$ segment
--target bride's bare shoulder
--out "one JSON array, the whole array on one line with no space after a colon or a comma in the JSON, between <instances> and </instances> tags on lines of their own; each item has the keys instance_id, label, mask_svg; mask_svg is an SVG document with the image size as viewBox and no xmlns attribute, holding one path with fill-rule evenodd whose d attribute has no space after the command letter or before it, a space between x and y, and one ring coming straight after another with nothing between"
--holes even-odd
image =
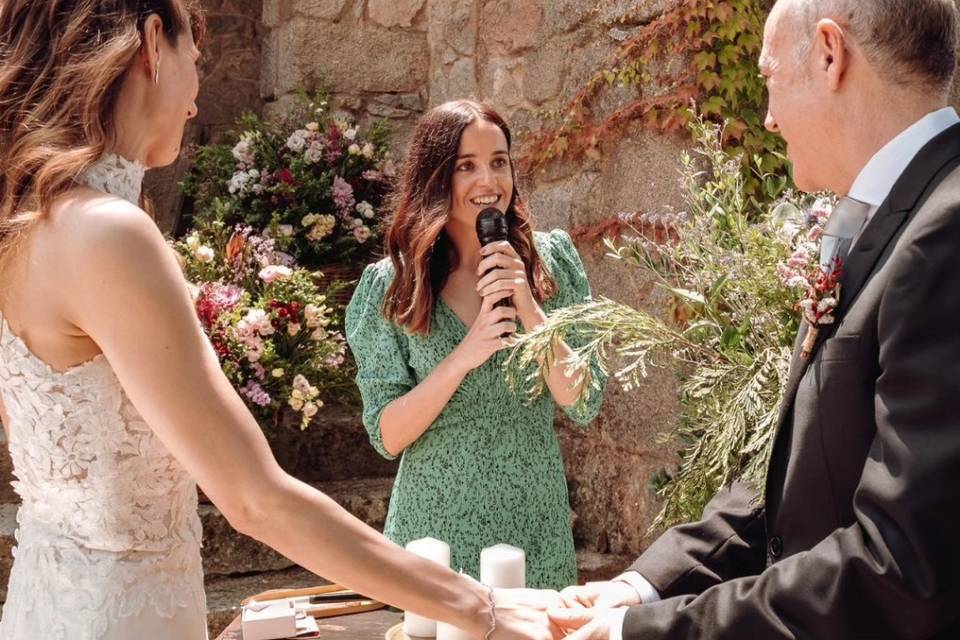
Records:
<instances>
[{"instance_id":1,"label":"bride's bare shoulder","mask_svg":"<svg viewBox=\"0 0 960 640\"><path fill-rule=\"evenodd\" d=\"M165 248L166 244L162 234L151 217L139 207L121 198L86 188L78 188L66 194L55 203L43 225L41 236L37 240L45 249L44 253L50 252L75 265L81 267L85 264L109 263L118 258L140 260L149 259L155 252L149 249Z\"/></svg>"}]
</instances>

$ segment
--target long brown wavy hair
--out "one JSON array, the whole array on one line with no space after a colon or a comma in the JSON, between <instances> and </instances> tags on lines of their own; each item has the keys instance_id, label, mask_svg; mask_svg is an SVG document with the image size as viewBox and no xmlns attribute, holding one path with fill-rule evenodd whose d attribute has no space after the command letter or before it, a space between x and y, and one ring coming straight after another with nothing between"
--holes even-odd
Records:
<instances>
[{"instance_id":1,"label":"long brown wavy hair","mask_svg":"<svg viewBox=\"0 0 960 640\"><path fill-rule=\"evenodd\" d=\"M499 127L505 135L509 152L512 144L511 132L504 119L488 105L469 100L459 100L445 103L433 108L420 119L414 131L393 200L393 217L386 235L386 252L394 267L395 276L387 291L383 305L383 315L413 334L428 334L437 299L451 272L459 263L459 254L444 230L452 207L452 183L455 165L463 132L474 121L482 119ZM513 192L505 213L509 227L509 241L525 263L527 279L534 297L541 303L556 292L555 282L546 270L534 244L531 218L519 194L515 178Z\"/></svg>"},{"instance_id":2,"label":"long brown wavy hair","mask_svg":"<svg viewBox=\"0 0 960 640\"><path fill-rule=\"evenodd\" d=\"M0 262L27 228L44 216L56 198L75 186L75 178L97 161L112 143L114 109L122 80L141 48L144 22L154 13L163 21L165 37L172 43L189 27L198 43L202 40L205 24L199 0L1 0L0 5Z\"/></svg>"}]
</instances>

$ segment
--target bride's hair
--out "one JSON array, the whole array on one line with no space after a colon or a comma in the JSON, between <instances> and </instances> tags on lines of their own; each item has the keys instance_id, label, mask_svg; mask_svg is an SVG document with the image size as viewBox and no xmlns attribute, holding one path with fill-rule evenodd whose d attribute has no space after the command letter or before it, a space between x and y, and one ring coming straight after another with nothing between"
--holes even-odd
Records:
<instances>
[{"instance_id":1,"label":"bride's hair","mask_svg":"<svg viewBox=\"0 0 960 640\"><path fill-rule=\"evenodd\" d=\"M172 43L189 27L198 43L206 27L198 0L1 0L0 5L0 260L28 226L41 217L56 198L74 186L75 179L103 155L112 141L112 116L122 79L141 47L144 22L154 13L162 20L165 37Z\"/></svg>"}]
</instances>

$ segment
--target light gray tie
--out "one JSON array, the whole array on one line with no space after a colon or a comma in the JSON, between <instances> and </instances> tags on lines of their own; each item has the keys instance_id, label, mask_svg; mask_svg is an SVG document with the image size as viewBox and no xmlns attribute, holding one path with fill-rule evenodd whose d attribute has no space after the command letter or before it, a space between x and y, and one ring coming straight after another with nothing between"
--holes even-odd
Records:
<instances>
[{"instance_id":1,"label":"light gray tie","mask_svg":"<svg viewBox=\"0 0 960 640\"><path fill-rule=\"evenodd\" d=\"M825 226L821 241L820 260L820 267L830 271L838 258L841 262L845 260L854 242L858 238L868 219L870 214L875 210L874 206L845 196L840 201L830 216Z\"/></svg>"}]
</instances>

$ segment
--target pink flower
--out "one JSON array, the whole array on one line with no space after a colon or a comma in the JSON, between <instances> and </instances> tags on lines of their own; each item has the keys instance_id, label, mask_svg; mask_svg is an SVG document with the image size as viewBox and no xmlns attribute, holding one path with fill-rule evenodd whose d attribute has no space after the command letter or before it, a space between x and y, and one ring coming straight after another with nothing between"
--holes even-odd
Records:
<instances>
[{"instance_id":1,"label":"pink flower","mask_svg":"<svg viewBox=\"0 0 960 640\"><path fill-rule=\"evenodd\" d=\"M331 188L331 195L334 202L341 214L346 215L353 211L356 203L353 188L348 182L339 176L335 176L333 184Z\"/></svg>"},{"instance_id":2,"label":"pink flower","mask_svg":"<svg viewBox=\"0 0 960 640\"><path fill-rule=\"evenodd\" d=\"M279 265L270 265L259 271L259 276L264 282L269 284L277 281L289 279L292 275L292 270L290 267Z\"/></svg>"},{"instance_id":3,"label":"pink flower","mask_svg":"<svg viewBox=\"0 0 960 640\"><path fill-rule=\"evenodd\" d=\"M215 283L206 283L200 287L200 293L195 303L197 313L204 326L208 329L214 325L221 314L232 310L240 301L243 291L237 287Z\"/></svg>"},{"instance_id":4,"label":"pink flower","mask_svg":"<svg viewBox=\"0 0 960 640\"><path fill-rule=\"evenodd\" d=\"M353 228L353 233L358 242L358 243L362 244L368 240L371 236L371 232L369 228L365 226L362 226Z\"/></svg>"},{"instance_id":5,"label":"pink flower","mask_svg":"<svg viewBox=\"0 0 960 640\"><path fill-rule=\"evenodd\" d=\"M269 405L271 402L271 398L263 388L256 382L250 379L240 390L241 394L243 395L256 405L263 407Z\"/></svg>"}]
</instances>

